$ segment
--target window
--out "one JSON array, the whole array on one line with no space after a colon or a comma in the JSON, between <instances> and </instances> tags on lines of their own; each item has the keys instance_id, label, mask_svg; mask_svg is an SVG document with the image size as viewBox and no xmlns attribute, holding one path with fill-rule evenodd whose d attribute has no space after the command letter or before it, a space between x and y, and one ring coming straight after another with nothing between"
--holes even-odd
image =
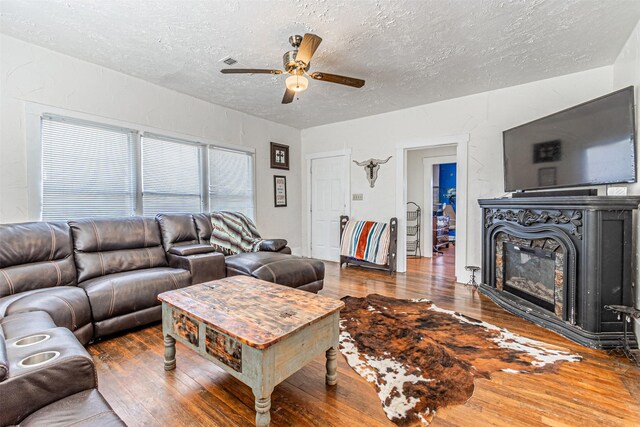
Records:
<instances>
[{"instance_id":1,"label":"window","mask_svg":"<svg viewBox=\"0 0 640 427\"><path fill-rule=\"evenodd\" d=\"M130 130L106 127L84 122L46 116L42 120L42 220L59 220L92 216L126 216L134 214L136 197L133 146L134 132Z\"/></svg>"},{"instance_id":2,"label":"window","mask_svg":"<svg viewBox=\"0 0 640 427\"><path fill-rule=\"evenodd\" d=\"M43 114L41 119L42 167L42 205L41 216L43 220L64 220L83 217L144 215L153 216L158 213L200 212L204 210L229 210L242 212L254 220L255 213L254 157L252 153L144 132L140 129L118 127L71 118Z\"/></svg>"},{"instance_id":3,"label":"window","mask_svg":"<svg viewBox=\"0 0 640 427\"><path fill-rule=\"evenodd\" d=\"M242 212L253 220L255 215L254 194L253 156L248 153L224 149L216 147L209 147L209 205L211 210L221 210Z\"/></svg>"},{"instance_id":4,"label":"window","mask_svg":"<svg viewBox=\"0 0 640 427\"><path fill-rule=\"evenodd\" d=\"M154 215L158 213L202 212L201 169L200 147L194 144L176 141L157 136L144 135L142 139L142 154L143 188L142 193L143 215Z\"/></svg>"}]
</instances>

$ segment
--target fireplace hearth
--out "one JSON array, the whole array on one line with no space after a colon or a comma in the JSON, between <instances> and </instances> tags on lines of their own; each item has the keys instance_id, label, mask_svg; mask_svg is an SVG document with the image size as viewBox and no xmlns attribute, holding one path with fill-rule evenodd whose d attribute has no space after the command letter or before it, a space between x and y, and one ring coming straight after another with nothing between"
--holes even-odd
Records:
<instances>
[{"instance_id":1,"label":"fireplace hearth","mask_svg":"<svg viewBox=\"0 0 640 427\"><path fill-rule=\"evenodd\" d=\"M635 261L632 252L632 211L638 208L640 197L617 197L574 196L570 197L540 197L480 200L484 220L482 282L480 290L498 304L512 313L559 333L583 345L595 348L612 348L620 345L624 328L623 322L603 307L607 305L633 305L632 290L632 265ZM632 346L638 346L634 339Z\"/></svg>"}]
</instances>

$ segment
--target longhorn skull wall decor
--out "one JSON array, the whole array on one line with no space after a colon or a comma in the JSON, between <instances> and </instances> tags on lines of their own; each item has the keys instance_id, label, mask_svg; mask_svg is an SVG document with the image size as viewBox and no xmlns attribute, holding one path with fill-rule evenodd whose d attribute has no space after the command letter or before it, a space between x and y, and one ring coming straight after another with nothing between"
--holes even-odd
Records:
<instances>
[{"instance_id":1,"label":"longhorn skull wall decor","mask_svg":"<svg viewBox=\"0 0 640 427\"><path fill-rule=\"evenodd\" d=\"M373 188L377 179L378 172L380 168L380 164L386 163L390 160L392 156L389 156L386 160L374 159L373 158L360 162L353 160L358 166L364 166L365 172L371 188Z\"/></svg>"}]
</instances>

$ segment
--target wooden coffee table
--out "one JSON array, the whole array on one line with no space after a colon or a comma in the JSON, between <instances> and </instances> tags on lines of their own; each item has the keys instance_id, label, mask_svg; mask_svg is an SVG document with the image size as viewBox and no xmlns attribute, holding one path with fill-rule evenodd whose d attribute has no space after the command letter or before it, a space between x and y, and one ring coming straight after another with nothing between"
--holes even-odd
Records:
<instances>
[{"instance_id":1,"label":"wooden coffee table","mask_svg":"<svg viewBox=\"0 0 640 427\"><path fill-rule=\"evenodd\" d=\"M175 340L181 342L252 388L255 398L256 426L269 426L270 420L271 394L275 386L297 371L323 351L326 356L326 384L336 385L337 354L339 335L339 311L345 304L341 301L244 276L235 276L160 294L158 298L162 303L162 317L165 348L165 370L173 370L176 366Z\"/></svg>"}]
</instances>

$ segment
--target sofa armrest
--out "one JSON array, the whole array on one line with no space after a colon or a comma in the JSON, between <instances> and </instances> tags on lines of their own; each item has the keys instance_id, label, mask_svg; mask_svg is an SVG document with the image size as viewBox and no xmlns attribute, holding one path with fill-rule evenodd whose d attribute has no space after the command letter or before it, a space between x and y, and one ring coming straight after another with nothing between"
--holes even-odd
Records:
<instances>
[{"instance_id":1,"label":"sofa armrest","mask_svg":"<svg viewBox=\"0 0 640 427\"><path fill-rule=\"evenodd\" d=\"M209 245L203 244L191 244L187 245L175 245L170 248L168 252L174 255L185 256L216 252L215 248Z\"/></svg>"},{"instance_id":2,"label":"sofa armrest","mask_svg":"<svg viewBox=\"0 0 640 427\"><path fill-rule=\"evenodd\" d=\"M287 244L287 240L281 239L266 239L261 242L260 247L260 251L278 252L285 248Z\"/></svg>"},{"instance_id":3,"label":"sofa armrest","mask_svg":"<svg viewBox=\"0 0 640 427\"><path fill-rule=\"evenodd\" d=\"M0 425L10 425L17 424L29 415L45 406L79 392L92 389L97 387L97 376L93 362L90 356L71 331L65 328L56 328L42 331L51 337L39 343L23 347L18 347L12 344L19 339L7 340L7 353L10 364L8 377L0 383L0 394L3 408L0 412ZM49 361L41 364L26 365L21 363L25 358L45 352L53 352L58 355Z\"/></svg>"},{"instance_id":4,"label":"sofa armrest","mask_svg":"<svg viewBox=\"0 0 640 427\"><path fill-rule=\"evenodd\" d=\"M226 274L225 256L220 253L209 253L186 256L182 256L169 253L167 255L170 266L174 268L179 268L187 270L191 273L191 283L196 284L224 278Z\"/></svg>"}]
</instances>

